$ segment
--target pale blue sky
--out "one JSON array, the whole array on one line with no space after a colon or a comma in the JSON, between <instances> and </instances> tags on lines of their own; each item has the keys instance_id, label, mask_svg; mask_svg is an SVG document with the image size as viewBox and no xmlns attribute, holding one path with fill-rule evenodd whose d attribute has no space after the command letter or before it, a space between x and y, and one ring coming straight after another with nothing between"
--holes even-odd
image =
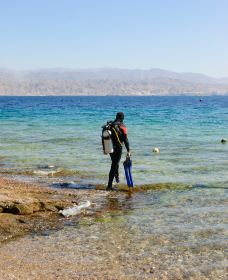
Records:
<instances>
[{"instance_id":1,"label":"pale blue sky","mask_svg":"<svg viewBox=\"0 0 228 280\"><path fill-rule=\"evenodd\" d=\"M191 72L202 73L217 77L228 76L228 0L0 0L0 67L15 69L60 68L80 68L113 67L133 69L140 69L161 68L181 72Z\"/></svg>"}]
</instances>

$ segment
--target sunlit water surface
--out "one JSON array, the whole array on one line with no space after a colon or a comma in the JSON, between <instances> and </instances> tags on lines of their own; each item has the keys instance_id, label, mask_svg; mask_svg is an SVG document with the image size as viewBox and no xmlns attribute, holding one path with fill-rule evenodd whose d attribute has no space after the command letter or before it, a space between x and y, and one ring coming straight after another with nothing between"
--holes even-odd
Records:
<instances>
[{"instance_id":1,"label":"sunlit water surface","mask_svg":"<svg viewBox=\"0 0 228 280\"><path fill-rule=\"evenodd\" d=\"M5 175L58 187L89 188L98 183L106 183L110 162L109 157L103 155L100 141L101 127L107 120L112 120L118 110L125 112L132 153L134 181L136 185L159 183L174 183L172 189L153 190L129 195L116 192L112 194L98 191L92 202L96 204L95 215L86 215L79 220L66 220L66 226L61 230L23 238L3 245L1 253L4 257L1 262L6 271L1 274L10 280L10 271L20 279L60 279L88 278L101 276L110 279L182 279L226 279L227 238L228 164L228 144L221 144L220 140L227 137L228 109L228 97L203 97L201 103L197 97L20 97L0 97L0 119L1 123L0 146L0 154L1 172ZM161 153L157 154L152 152L153 147L158 147ZM124 182L123 170L121 167L121 181Z\"/></svg>"}]
</instances>

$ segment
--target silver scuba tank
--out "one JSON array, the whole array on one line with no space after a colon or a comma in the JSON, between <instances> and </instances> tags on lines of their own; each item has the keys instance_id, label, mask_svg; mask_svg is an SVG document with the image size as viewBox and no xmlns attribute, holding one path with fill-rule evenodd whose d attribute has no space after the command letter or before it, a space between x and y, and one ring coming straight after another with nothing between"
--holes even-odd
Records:
<instances>
[{"instance_id":1,"label":"silver scuba tank","mask_svg":"<svg viewBox=\"0 0 228 280\"><path fill-rule=\"evenodd\" d=\"M110 130L106 129L107 130L104 130L102 134L103 142L103 146L104 154L108 154L113 153L114 149L113 148L113 143L111 137L112 132Z\"/></svg>"}]
</instances>

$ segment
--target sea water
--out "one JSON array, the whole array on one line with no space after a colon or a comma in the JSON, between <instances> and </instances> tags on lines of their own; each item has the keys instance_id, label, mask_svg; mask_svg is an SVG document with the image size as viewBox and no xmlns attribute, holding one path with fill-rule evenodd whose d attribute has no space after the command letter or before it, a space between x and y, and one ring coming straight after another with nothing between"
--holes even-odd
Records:
<instances>
[{"instance_id":1,"label":"sea water","mask_svg":"<svg viewBox=\"0 0 228 280\"><path fill-rule=\"evenodd\" d=\"M103 183L107 181L107 176L110 166L110 157L103 155L101 141L101 126L110 120L114 120L116 112L121 111L125 112L125 123L128 129L128 133L132 154L134 180L136 184L163 182L178 182L194 184L207 184L214 185L218 183L227 184L228 145L221 144L220 140L228 137L228 97L203 97L200 102L199 97L125 97L110 96L105 97L0 97L0 155L1 167L5 170L10 170L15 174L43 175L54 174L57 170L62 172L57 173L56 178L72 174L72 180L80 176L83 183ZM152 152L154 147L158 147L160 151L159 155ZM121 164L121 180L124 182L123 169ZM123 148L123 160L126 153Z\"/></svg>"},{"instance_id":2,"label":"sea water","mask_svg":"<svg viewBox=\"0 0 228 280\"><path fill-rule=\"evenodd\" d=\"M76 270L83 277L90 275L116 275L117 279L154 279L182 279L226 279L227 213L228 191L228 143L222 144L220 139L228 137L228 96L194 97L185 96L171 97L133 97L108 96L104 97L0 97L0 170L4 175L13 176L19 179L48 184L52 187L92 188L97 184L107 184L111 158L102 154L101 137L101 126L114 118L118 111L124 111L132 155L134 184L139 185L161 183L162 188L140 193L129 196L124 194L98 194L95 202L104 210L99 218L94 219L86 217L78 224L72 227L66 227L45 237L41 236L36 239L26 237L21 243L6 249L10 252L21 246L19 260L23 259L24 250L23 243L29 244L30 253L39 252L40 256L35 261L46 268L41 271L37 269L37 274L51 272L57 265L63 280L67 274L71 280ZM120 163L120 180L124 182L123 167ZM160 153L152 153L155 147L159 147ZM46 245L49 249L46 253L42 251ZM61 266L60 258L68 267ZM126 153L123 148L122 162ZM45 259L45 265L42 260L42 255ZM28 279L33 279L31 274Z\"/></svg>"}]
</instances>

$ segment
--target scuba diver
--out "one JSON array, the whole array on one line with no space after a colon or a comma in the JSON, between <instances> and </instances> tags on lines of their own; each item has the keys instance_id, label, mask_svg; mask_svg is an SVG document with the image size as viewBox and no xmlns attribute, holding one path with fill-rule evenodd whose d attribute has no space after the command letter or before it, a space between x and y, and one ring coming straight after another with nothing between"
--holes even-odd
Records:
<instances>
[{"instance_id":1,"label":"scuba diver","mask_svg":"<svg viewBox=\"0 0 228 280\"><path fill-rule=\"evenodd\" d=\"M127 152L126 158L130 158L131 154L130 153L130 148L128 139L127 134L127 129L123 122L124 118L124 113L119 111L116 115L116 119L112 122L108 122L106 126L109 126L109 130L111 135L112 143L112 148L109 152L111 159L112 163L111 164L111 168L109 174L108 186L107 186L106 190L113 190L112 184L115 177L116 182L119 183L119 163L121 158L122 152L122 143L124 143L126 148ZM104 152L105 152L105 148L103 143Z\"/></svg>"}]
</instances>

